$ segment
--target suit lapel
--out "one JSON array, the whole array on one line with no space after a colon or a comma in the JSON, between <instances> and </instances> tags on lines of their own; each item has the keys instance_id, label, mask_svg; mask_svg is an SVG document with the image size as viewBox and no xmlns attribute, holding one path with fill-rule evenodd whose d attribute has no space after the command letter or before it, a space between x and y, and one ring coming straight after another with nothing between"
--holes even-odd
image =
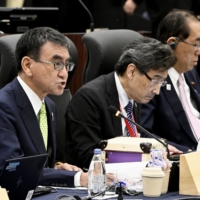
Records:
<instances>
[{"instance_id":1,"label":"suit lapel","mask_svg":"<svg viewBox=\"0 0 200 200\"><path fill-rule=\"evenodd\" d=\"M190 75L186 73L185 75L185 79L190 89L191 98L195 101L198 111L200 110L200 97L199 88L197 88L196 84L195 86L195 81L190 78L192 77L188 76Z\"/></svg>"},{"instance_id":2,"label":"suit lapel","mask_svg":"<svg viewBox=\"0 0 200 200\"><path fill-rule=\"evenodd\" d=\"M37 118L30 102L28 98L23 89L19 83L17 79L16 78L12 84L12 88L13 87L15 93L16 99L18 105L21 109L21 113L20 114L28 133L29 134L32 141L39 154L46 153L43 140L42 135Z\"/></svg>"},{"instance_id":3,"label":"suit lapel","mask_svg":"<svg viewBox=\"0 0 200 200\"><path fill-rule=\"evenodd\" d=\"M184 110L182 106L181 102L177 94L169 76L167 78L167 83L171 85L171 90L166 90L167 86L161 88L165 97L172 108L172 110L174 113L180 125L186 133L190 137L196 142L196 139L194 137L189 124Z\"/></svg>"},{"instance_id":4,"label":"suit lapel","mask_svg":"<svg viewBox=\"0 0 200 200\"><path fill-rule=\"evenodd\" d=\"M140 115L141 105L136 102L134 102L133 112L134 114L135 122L139 124L140 122Z\"/></svg>"},{"instance_id":5,"label":"suit lapel","mask_svg":"<svg viewBox=\"0 0 200 200\"><path fill-rule=\"evenodd\" d=\"M120 110L119 103L119 99L118 94L114 77L114 73L110 73L107 77L106 80L107 92L108 96L107 94L108 108L109 106L113 106L115 107L119 110ZM113 125L116 135L117 136L122 136L122 131L121 118L117 117L114 115L110 116L112 117L112 121Z\"/></svg>"},{"instance_id":6,"label":"suit lapel","mask_svg":"<svg viewBox=\"0 0 200 200\"><path fill-rule=\"evenodd\" d=\"M45 99L45 102L47 111L48 127L48 152L49 162L49 166L52 166L53 167L55 156L56 158L56 142L55 129L54 131L55 125L55 120L54 111L52 110L52 106L50 106L49 99L47 96Z\"/></svg>"},{"instance_id":7,"label":"suit lapel","mask_svg":"<svg viewBox=\"0 0 200 200\"><path fill-rule=\"evenodd\" d=\"M120 109L119 102L119 98L118 94L114 77L114 73L112 73L108 75L106 80L107 90L108 98L107 96L108 104L108 108L109 106L113 106L116 107L119 111ZM122 136L122 129L121 118L117 117L114 115L112 115L112 119L113 125L116 135L117 136ZM135 121L138 123L140 123L140 111L141 105L136 102L134 104L134 108L133 112L134 112Z\"/></svg>"}]
</instances>

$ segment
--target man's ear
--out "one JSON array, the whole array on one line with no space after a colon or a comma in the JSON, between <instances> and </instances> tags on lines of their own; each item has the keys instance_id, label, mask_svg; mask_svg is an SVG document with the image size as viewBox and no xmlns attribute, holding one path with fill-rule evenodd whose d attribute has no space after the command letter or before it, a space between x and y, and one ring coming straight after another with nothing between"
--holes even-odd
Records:
<instances>
[{"instance_id":1,"label":"man's ear","mask_svg":"<svg viewBox=\"0 0 200 200\"><path fill-rule=\"evenodd\" d=\"M23 72L29 76L32 76L32 69L31 71L32 60L27 56L26 56L22 58L21 64Z\"/></svg>"},{"instance_id":2,"label":"man's ear","mask_svg":"<svg viewBox=\"0 0 200 200\"><path fill-rule=\"evenodd\" d=\"M127 76L131 79L132 79L137 69L135 65L135 64L132 63L128 65L127 68Z\"/></svg>"},{"instance_id":3,"label":"man's ear","mask_svg":"<svg viewBox=\"0 0 200 200\"><path fill-rule=\"evenodd\" d=\"M175 50L179 41L178 38L175 37L171 37L167 39L169 40L166 41L166 45L167 44L172 48L170 49Z\"/></svg>"}]
</instances>

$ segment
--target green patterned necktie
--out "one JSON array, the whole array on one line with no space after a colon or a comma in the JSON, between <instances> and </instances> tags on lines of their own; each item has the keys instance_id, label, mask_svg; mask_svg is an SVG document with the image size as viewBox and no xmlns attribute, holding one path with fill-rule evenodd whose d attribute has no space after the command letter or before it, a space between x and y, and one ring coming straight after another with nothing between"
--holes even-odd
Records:
<instances>
[{"instance_id":1,"label":"green patterned necktie","mask_svg":"<svg viewBox=\"0 0 200 200\"><path fill-rule=\"evenodd\" d=\"M40 110L39 113L39 123L43 138L45 147L47 151L48 136L48 131L47 118L45 105L43 102Z\"/></svg>"}]
</instances>

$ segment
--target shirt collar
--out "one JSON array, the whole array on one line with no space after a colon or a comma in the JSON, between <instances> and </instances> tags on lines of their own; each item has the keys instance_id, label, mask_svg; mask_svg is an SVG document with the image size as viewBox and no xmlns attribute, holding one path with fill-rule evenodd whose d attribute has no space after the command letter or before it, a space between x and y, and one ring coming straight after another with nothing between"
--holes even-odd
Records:
<instances>
[{"instance_id":1,"label":"shirt collar","mask_svg":"<svg viewBox=\"0 0 200 200\"><path fill-rule=\"evenodd\" d=\"M133 99L129 99L122 85L121 84L121 83L118 76L116 72L114 73L116 85L118 93L119 98L119 102L121 107L120 109L124 109L127 105L130 100L133 106L134 101Z\"/></svg>"},{"instance_id":2,"label":"shirt collar","mask_svg":"<svg viewBox=\"0 0 200 200\"><path fill-rule=\"evenodd\" d=\"M168 73L170 77L173 81L173 82L177 83L178 80L180 75L176 70L175 68L171 67L168 71ZM181 74L183 77L184 79L183 73Z\"/></svg>"},{"instance_id":3,"label":"shirt collar","mask_svg":"<svg viewBox=\"0 0 200 200\"><path fill-rule=\"evenodd\" d=\"M17 78L19 82L26 94L28 98L31 103L33 108L36 115L37 116L42 105L42 101L43 103L44 101L45 100L41 101L40 99L37 95L19 76L17 76Z\"/></svg>"}]
</instances>

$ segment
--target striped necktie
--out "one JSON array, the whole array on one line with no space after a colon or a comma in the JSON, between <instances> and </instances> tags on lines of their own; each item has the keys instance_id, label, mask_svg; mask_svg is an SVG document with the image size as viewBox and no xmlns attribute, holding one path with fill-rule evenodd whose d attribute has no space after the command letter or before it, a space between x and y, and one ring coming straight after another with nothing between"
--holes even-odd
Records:
<instances>
[{"instance_id":1,"label":"striped necktie","mask_svg":"<svg viewBox=\"0 0 200 200\"><path fill-rule=\"evenodd\" d=\"M40 108L38 119L39 117L39 123L43 138L45 147L47 151L48 136L48 129L47 118L45 105L46 104L42 103L41 110Z\"/></svg>"},{"instance_id":2,"label":"striped necktie","mask_svg":"<svg viewBox=\"0 0 200 200\"><path fill-rule=\"evenodd\" d=\"M125 120L127 132L127 135L131 137L136 137L137 135L136 128L135 130L135 125L129 121L127 120ZM133 117L133 107L131 102L129 101L126 107L125 106L125 110L127 114L127 118L131 120L135 119Z\"/></svg>"}]
</instances>

